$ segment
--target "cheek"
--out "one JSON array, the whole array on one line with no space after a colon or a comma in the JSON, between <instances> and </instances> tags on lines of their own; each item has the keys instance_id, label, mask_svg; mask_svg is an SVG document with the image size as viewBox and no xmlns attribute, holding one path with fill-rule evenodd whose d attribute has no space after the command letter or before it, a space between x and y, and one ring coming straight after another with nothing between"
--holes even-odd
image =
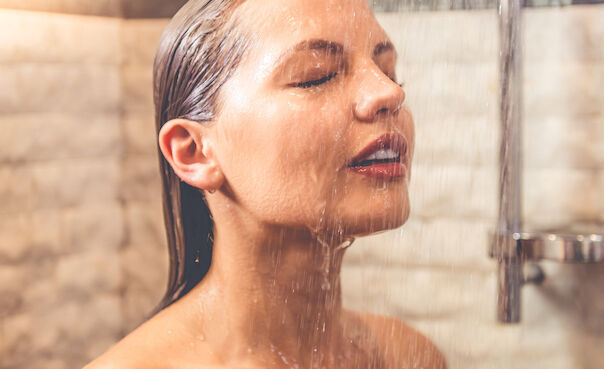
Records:
<instances>
[{"instance_id":1,"label":"cheek","mask_svg":"<svg viewBox=\"0 0 604 369\"><path fill-rule=\"evenodd\" d=\"M312 221L326 204L337 177L337 171L343 164L344 143L347 121L337 106L294 94L271 99L256 100L252 108L237 111L230 109L230 120L221 128L223 145L221 166L230 185L247 208L265 220L281 223L307 223Z\"/></svg>"}]
</instances>

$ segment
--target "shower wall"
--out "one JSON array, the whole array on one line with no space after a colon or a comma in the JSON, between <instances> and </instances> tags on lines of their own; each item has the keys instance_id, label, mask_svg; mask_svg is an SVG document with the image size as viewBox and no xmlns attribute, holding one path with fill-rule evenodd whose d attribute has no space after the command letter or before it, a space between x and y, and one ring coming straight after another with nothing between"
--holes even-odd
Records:
<instances>
[{"instance_id":1,"label":"shower wall","mask_svg":"<svg viewBox=\"0 0 604 369\"><path fill-rule=\"evenodd\" d=\"M487 258L488 232L496 226L499 178L498 167L499 141L498 18L495 10L474 11L390 14L380 16L380 20L395 40L401 57L398 74L405 81L409 105L415 114L417 145L411 189L412 216L402 230L363 240L350 250L344 272L344 295L349 306L402 317L431 336L445 353L451 368L601 368L604 357L604 265L563 265L543 263L547 278L542 286L523 287L522 320L518 325L501 325L496 322L496 263ZM526 230L563 230L604 233L604 49L604 5L557 8L525 9L523 18L524 78L524 214Z\"/></svg>"},{"instance_id":2,"label":"shower wall","mask_svg":"<svg viewBox=\"0 0 604 369\"><path fill-rule=\"evenodd\" d=\"M150 73L154 49L166 20L141 22L105 17L66 15L25 11L0 10L0 185L0 360L0 368L77 368L101 353L141 321L159 299L167 281L167 256L161 210L161 197L155 145Z\"/></svg>"},{"instance_id":3,"label":"shower wall","mask_svg":"<svg viewBox=\"0 0 604 369\"><path fill-rule=\"evenodd\" d=\"M0 9L0 193L0 368L76 368L99 354L138 324L159 299L166 283L167 267L151 95L151 67L157 41L168 21L68 15ZM486 257L487 233L496 222L498 133L497 18L494 10L396 14L379 14L379 18L397 46L400 57L398 75L406 84L408 103L416 119L417 144L411 189L412 216L402 230L358 240L348 253L343 273L346 306L397 316L424 331L444 352L451 368L595 368L603 358L598 350L604 343L604 273L603 267L545 264L547 279L542 287L525 286L522 323L516 326L500 326L495 320L495 263ZM532 9L525 11L525 210L528 228L593 228L604 223L604 46L599 40L604 39L604 6Z\"/></svg>"}]
</instances>

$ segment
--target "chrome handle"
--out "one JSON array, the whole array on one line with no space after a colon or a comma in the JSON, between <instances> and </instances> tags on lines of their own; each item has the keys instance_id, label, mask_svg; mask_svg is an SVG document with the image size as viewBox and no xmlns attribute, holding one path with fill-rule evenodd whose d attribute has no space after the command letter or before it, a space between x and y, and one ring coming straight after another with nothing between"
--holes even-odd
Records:
<instances>
[{"instance_id":1,"label":"chrome handle","mask_svg":"<svg viewBox=\"0 0 604 369\"><path fill-rule=\"evenodd\" d=\"M502 258L510 260L534 261L545 260L573 263L593 263L604 262L604 235L598 234L559 234L544 232L536 232L532 233L522 232L515 232L507 234L495 233L491 235L491 246L489 252L490 256L498 259Z\"/></svg>"}]
</instances>

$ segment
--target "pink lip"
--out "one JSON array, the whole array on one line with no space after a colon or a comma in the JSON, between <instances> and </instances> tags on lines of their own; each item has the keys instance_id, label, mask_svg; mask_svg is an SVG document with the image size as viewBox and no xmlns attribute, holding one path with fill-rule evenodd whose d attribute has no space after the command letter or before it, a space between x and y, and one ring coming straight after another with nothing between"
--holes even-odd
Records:
<instances>
[{"instance_id":1,"label":"pink lip","mask_svg":"<svg viewBox=\"0 0 604 369\"><path fill-rule=\"evenodd\" d=\"M374 178L385 179L392 179L404 177L406 174L406 168L404 164L397 162L391 163L384 163L374 164L369 166L357 167L350 167L351 170L359 174L370 177Z\"/></svg>"},{"instance_id":2,"label":"pink lip","mask_svg":"<svg viewBox=\"0 0 604 369\"><path fill-rule=\"evenodd\" d=\"M402 163L406 163L407 143L405 137L397 133L388 133L379 137L370 143L349 161L348 167L356 173L370 177L386 179L392 179L406 176L406 166ZM397 162L378 163L367 166L362 166L354 165L364 161L362 160L380 149L391 149L399 154L401 160Z\"/></svg>"}]
</instances>

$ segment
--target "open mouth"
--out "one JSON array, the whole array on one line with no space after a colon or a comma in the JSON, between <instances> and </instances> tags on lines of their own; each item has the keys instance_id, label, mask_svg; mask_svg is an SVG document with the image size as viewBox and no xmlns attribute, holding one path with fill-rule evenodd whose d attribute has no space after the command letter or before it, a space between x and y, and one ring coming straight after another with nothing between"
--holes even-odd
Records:
<instances>
[{"instance_id":1,"label":"open mouth","mask_svg":"<svg viewBox=\"0 0 604 369\"><path fill-rule=\"evenodd\" d=\"M390 134L385 134L372 141L353 158L349 162L351 167L359 167L370 166L375 164L392 163L400 163L407 152L407 142L403 135L395 133L388 133Z\"/></svg>"},{"instance_id":2,"label":"open mouth","mask_svg":"<svg viewBox=\"0 0 604 369\"><path fill-rule=\"evenodd\" d=\"M395 133L389 133L381 136L370 143L362 150L350 161L348 166L352 171L367 177L387 179L396 179L406 176L406 167L404 164L407 151L407 142L403 135Z\"/></svg>"},{"instance_id":3,"label":"open mouth","mask_svg":"<svg viewBox=\"0 0 604 369\"><path fill-rule=\"evenodd\" d=\"M352 163L352 166L358 167L362 167L369 166L376 164L389 163L396 163L401 161L401 157L400 154L392 149L388 148L389 149L381 149L371 154L367 157L358 162Z\"/></svg>"}]
</instances>

